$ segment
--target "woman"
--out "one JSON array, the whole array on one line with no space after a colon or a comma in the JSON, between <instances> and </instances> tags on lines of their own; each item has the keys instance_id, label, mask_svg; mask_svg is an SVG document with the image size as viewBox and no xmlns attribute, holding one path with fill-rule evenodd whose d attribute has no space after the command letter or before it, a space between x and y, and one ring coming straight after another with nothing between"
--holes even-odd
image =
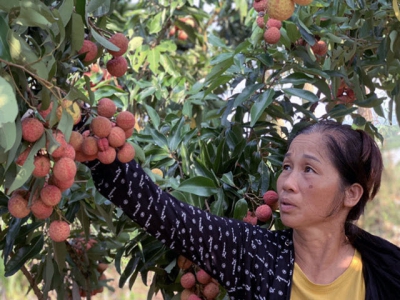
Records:
<instances>
[{"instance_id":1,"label":"woman","mask_svg":"<svg viewBox=\"0 0 400 300\"><path fill-rule=\"evenodd\" d=\"M116 162L110 165L104 165L97 162L90 163L93 178L97 188L104 196L120 207L131 218L151 234L204 269L225 287L231 299L394 299L400 295L400 249L384 240L371 235L352 224L362 213L367 201L374 197L379 188L382 170L382 161L379 149L374 140L364 132L335 122L325 121L303 128L290 142L277 185L282 222L291 229L280 231L271 231L239 221L215 216L179 201L155 185L135 161L125 164Z\"/></svg>"}]
</instances>

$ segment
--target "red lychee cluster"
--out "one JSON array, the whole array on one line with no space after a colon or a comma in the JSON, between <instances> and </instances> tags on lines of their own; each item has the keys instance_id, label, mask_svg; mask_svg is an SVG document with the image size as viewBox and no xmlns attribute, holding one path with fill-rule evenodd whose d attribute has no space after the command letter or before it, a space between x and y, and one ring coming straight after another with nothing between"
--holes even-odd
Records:
<instances>
[{"instance_id":1,"label":"red lychee cluster","mask_svg":"<svg viewBox=\"0 0 400 300\"><path fill-rule=\"evenodd\" d=\"M182 300L189 300L202 299L213 300L219 295L220 291L220 287L218 282L214 279L205 271L184 257L185 256L180 255L177 260L177 265L181 270L182 274L180 278L180 283L184 289L181 293L180 298Z\"/></svg>"},{"instance_id":2,"label":"red lychee cluster","mask_svg":"<svg viewBox=\"0 0 400 300\"><path fill-rule=\"evenodd\" d=\"M186 41L187 40L189 36L188 36L187 32L184 31L184 29L180 28L179 25L173 25L170 29L168 33L169 36L171 37L176 36L177 39L182 41ZM193 28L195 28L196 24L193 18L189 17L185 17L183 18L179 18L178 20L192 27Z\"/></svg>"},{"instance_id":3,"label":"red lychee cluster","mask_svg":"<svg viewBox=\"0 0 400 300\"><path fill-rule=\"evenodd\" d=\"M255 210L254 212L253 212L249 210L243 220L244 221L253 225L257 225L259 223L265 223L271 220L273 212L274 211L278 209L278 195L275 191L271 190L269 190L263 194L263 204L259 205Z\"/></svg>"},{"instance_id":4,"label":"red lychee cluster","mask_svg":"<svg viewBox=\"0 0 400 300\"><path fill-rule=\"evenodd\" d=\"M109 41L120 49L117 51L115 51L108 49L108 52L114 57L106 63L106 67L109 73L113 76L119 77L123 76L126 72L128 68L128 63L125 57L123 56L126 52L128 48L129 41L125 35L121 33L117 33L110 37Z\"/></svg>"},{"instance_id":5,"label":"red lychee cluster","mask_svg":"<svg viewBox=\"0 0 400 300\"><path fill-rule=\"evenodd\" d=\"M117 157L120 162L130 162L135 156L135 149L132 144L125 140L133 134L135 122L135 117L131 112L123 111L116 114L117 109L113 101L108 98L103 98L98 103L98 115L93 118L90 124L90 129L82 133L74 133L73 140L71 135L71 140L72 144L76 145L76 160L82 162L98 159L105 164L111 164Z\"/></svg>"},{"instance_id":6,"label":"red lychee cluster","mask_svg":"<svg viewBox=\"0 0 400 300\"><path fill-rule=\"evenodd\" d=\"M89 264L94 265L97 272L97 283L92 283L89 290L87 286L86 287L80 286L79 289L79 293L81 297L86 297L89 295L93 296L104 291L104 285L106 287L107 277L104 273L107 269L109 265L102 260L98 260L94 261L90 260L89 259ZM75 260L79 260L81 264L82 263L88 263L87 261L85 262L85 257L87 256L87 252L99 242L90 236L87 240L84 236L83 238L83 232L80 236L69 239L69 243L72 247L74 253L70 256Z\"/></svg>"},{"instance_id":7,"label":"red lychee cluster","mask_svg":"<svg viewBox=\"0 0 400 300\"><path fill-rule=\"evenodd\" d=\"M294 12L295 8L295 4L300 5L307 5L311 4L313 0L255 0L253 3L253 9L259 13L257 20L257 25L262 29L266 28L264 35L264 39L266 43L271 44L275 44L279 42L281 34L280 29L282 25L281 22L290 18ZM268 21L265 23L266 17L268 17Z\"/></svg>"}]
</instances>

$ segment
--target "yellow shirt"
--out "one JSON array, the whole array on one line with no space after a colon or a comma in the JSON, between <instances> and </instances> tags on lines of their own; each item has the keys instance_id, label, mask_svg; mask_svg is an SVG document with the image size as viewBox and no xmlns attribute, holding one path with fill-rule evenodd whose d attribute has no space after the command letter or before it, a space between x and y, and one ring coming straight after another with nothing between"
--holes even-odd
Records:
<instances>
[{"instance_id":1,"label":"yellow shirt","mask_svg":"<svg viewBox=\"0 0 400 300\"><path fill-rule=\"evenodd\" d=\"M293 283L291 293L291 300L345 300L349 299L354 300L365 300L365 284L362 271L362 262L360 253L356 250L351 263L344 273L342 274L330 284L316 284L310 281L295 262L293 277Z\"/></svg>"}]
</instances>

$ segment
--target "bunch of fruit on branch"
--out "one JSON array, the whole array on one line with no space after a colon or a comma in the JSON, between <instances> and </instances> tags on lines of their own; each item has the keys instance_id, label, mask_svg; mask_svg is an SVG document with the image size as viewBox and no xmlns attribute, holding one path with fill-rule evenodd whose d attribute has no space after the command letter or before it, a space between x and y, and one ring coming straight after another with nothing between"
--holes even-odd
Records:
<instances>
[{"instance_id":1,"label":"bunch of fruit on branch","mask_svg":"<svg viewBox=\"0 0 400 300\"><path fill-rule=\"evenodd\" d=\"M256 207L252 210L248 210L246 215L242 220L253 225L262 225L268 223L272 224L273 216L273 211L276 211L278 208L278 194L273 190L269 190L264 193L262 199L261 203L257 199L251 202Z\"/></svg>"},{"instance_id":2,"label":"bunch of fruit on branch","mask_svg":"<svg viewBox=\"0 0 400 300\"><path fill-rule=\"evenodd\" d=\"M128 111L117 112L117 108L114 102L108 98L102 98L97 103L97 107L87 107L79 101L63 100L59 103L52 101L48 108L44 109L39 104L37 109L32 109L27 112L22 119L21 124L22 137L20 149L16 156L15 162L18 168L25 168L26 171L31 170L31 174L20 187L12 191L8 203L8 209L11 215L16 218L24 218L29 216L41 220L51 219L47 231L50 238L56 242L66 241L70 234L70 225L65 219L59 206L63 192L72 187L77 171L77 163L98 159L105 164L110 164L117 158L122 162L131 161L135 156L135 149L131 143L127 141L134 131L135 119L134 115ZM51 112L54 105L58 105L53 112L61 122L62 115L69 114L76 129L65 133L56 128L56 124L50 127ZM87 120L82 121L82 115Z\"/></svg>"},{"instance_id":3,"label":"bunch of fruit on branch","mask_svg":"<svg viewBox=\"0 0 400 300\"><path fill-rule=\"evenodd\" d=\"M107 61L106 66L107 70L112 76L119 77L123 76L126 72L128 68L128 63L125 57L123 56L126 52L128 48L129 40L124 34L120 33L115 33L107 40L111 43L118 47L120 49L117 51L107 49L107 52L113 56L113 58ZM85 39L81 48L78 52L82 56L81 60L85 63L91 63L95 61L102 53L96 43L89 39Z\"/></svg>"},{"instance_id":4,"label":"bunch of fruit on branch","mask_svg":"<svg viewBox=\"0 0 400 300\"><path fill-rule=\"evenodd\" d=\"M314 0L255 0L253 3L253 9L259 13L256 20L257 24L260 28L265 29L263 37L265 42L272 45L278 43L281 37L281 33L280 30L282 26L282 21L289 19L293 15L296 5L306 6L311 4ZM315 55L324 56L327 52L327 44L322 40L316 40L315 44L311 46L311 48Z\"/></svg>"},{"instance_id":5,"label":"bunch of fruit on branch","mask_svg":"<svg viewBox=\"0 0 400 300\"><path fill-rule=\"evenodd\" d=\"M93 296L104 291L104 287L108 281L107 277L104 272L108 269L109 264L101 260L93 260L88 258L87 252L93 247L97 244L97 240L90 237L87 240L82 233L80 236L76 237L70 239L68 243L69 245L68 250L70 255L77 267L81 269L81 272L85 280L77 283L79 286L79 293L80 297L84 297ZM81 285L84 281L85 285Z\"/></svg>"},{"instance_id":6,"label":"bunch of fruit on branch","mask_svg":"<svg viewBox=\"0 0 400 300\"><path fill-rule=\"evenodd\" d=\"M182 28L179 27L179 25L173 25L170 29L168 33L169 36L171 37L176 36L177 39L182 41L186 41L187 40L189 36L187 32ZM193 28L195 28L196 24L193 18L189 17L184 17L177 19L181 22Z\"/></svg>"},{"instance_id":7,"label":"bunch of fruit on branch","mask_svg":"<svg viewBox=\"0 0 400 300\"><path fill-rule=\"evenodd\" d=\"M206 272L198 266L194 264L189 260L182 255L180 255L177 260L177 264L180 269L182 273L180 279L180 284L182 285L183 289L180 295L180 300L203 300L201 299L211 300L215 299L220 293L220 287L218 282L214 279Z\"/></svg>"}]
</instances>

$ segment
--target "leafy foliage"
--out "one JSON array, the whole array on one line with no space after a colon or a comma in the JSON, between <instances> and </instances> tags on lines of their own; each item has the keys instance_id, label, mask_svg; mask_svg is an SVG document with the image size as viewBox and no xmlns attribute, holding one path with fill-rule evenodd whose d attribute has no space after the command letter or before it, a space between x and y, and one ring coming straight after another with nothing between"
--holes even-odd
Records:
<instances>
[{"instance_id":1,"label":"leafy foliage","mask_svg":"<svg viewBox=\"0 0 400 300\"><path fill-rule=\"evenodd\" d=\"M227 1L121 1L109 0L11 1L0 0L0 179L0 212L4 226L0 231L0 249L3 253L6 276L10 275L27 266L35 280L32 287L38 296L46 296L50 290L56 290L59 298L79 297L79 286L88 291L106 284L98 282L96 266L99 262L114 262L121 275L120 286L128 283L132 286L139 274L145 282L150 270L156 273L150 293L161 291L165 299L173 299L175 291L180 291L179 278L181 274L175 263L176 254L145 233L95 190L88 168L79 163L74 185L63 193L63 198L50 219L40 220L33 217L15 219L8 214L7 204L10 194L22 186L34 191L42 182L33 176L33 153L21 168L14 161L28 145L21 142L21 118L28 114L39 118L38 105L43 109L53 106L46 126L46 134L51 137L51 129L58 128L68 137L74 128L72 118L66 113L57 119L57 109L65 99L87 103L81 110L85 121L89 122L99 100L104 97L112 98L120 110L128 110L134 113L138 122L133 136L129 138L136 148L136 156L153 180L180 200L210 211L215 214L240 219L261 204L263 193L274 188L288 136L307 122L331 118L366 130L377 138L382 139L376 122L378 118L389 124L398 123L400 118L399 55L399 22L395 14L398 10L396 1L314 1L310 6L298 6L290 19L283 22L280 43L268 46L263 40L263 31L255 22L257 15L251 3L243 0ZM104 67L111 56L106 49L119 50L107 39L115 32L123 32L130 40L126 57L129 63L128 72L122 77L116 78L109 75ZM50 220L65 218L73 227L72 238L67 243L55 243L45 236ZM83 54L78 54L85 38L97 43L99 51L95 61L82 62ZM320 39L328 44L328 53L324 56L315 55L311 47ZM87 250L77 253L76 244L82 237L87 244L91 239L97 241ZM260 226L282 228L277 211L272 222ZM30 146L37 150L44 148L45 137ZM123 257L129 257L129 264L122 270L121 263ZM186 31L187 39L179 38L178 31ZM373 117L364 113L366 107Z\"/></svg>"}]
</instances>

